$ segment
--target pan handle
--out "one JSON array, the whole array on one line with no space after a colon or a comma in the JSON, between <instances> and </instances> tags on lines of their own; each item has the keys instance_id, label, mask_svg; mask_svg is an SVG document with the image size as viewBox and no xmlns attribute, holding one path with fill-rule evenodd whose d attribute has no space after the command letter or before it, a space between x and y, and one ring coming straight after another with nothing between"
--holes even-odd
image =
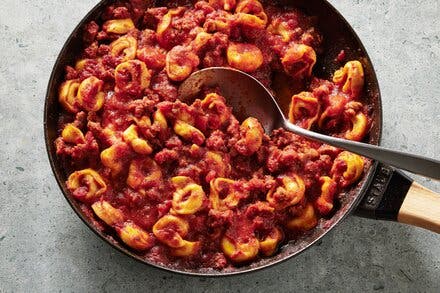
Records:
<instances>
[{"instance_id":1,"label":"pan handle","mask_svg":"<svg viewBox=\"0 0 440 293\"><path fill-rule=\"evenodd\" d=\"M415 182L401 171L385 165L379 164L372 182L360 204L354 214L364 217L382 220L390 220L424 228L440 234L440 194L426 188Z\"/></svg>"}]
</instances>

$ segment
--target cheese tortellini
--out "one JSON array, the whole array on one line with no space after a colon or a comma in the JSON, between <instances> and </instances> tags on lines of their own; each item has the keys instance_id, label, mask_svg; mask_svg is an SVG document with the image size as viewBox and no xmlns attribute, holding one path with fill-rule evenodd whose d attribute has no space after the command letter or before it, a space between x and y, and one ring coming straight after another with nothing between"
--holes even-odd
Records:
<instances>
[{"instance_id":1,"label":"cheese tortellini","mask_svg":"<svg viewBox=\"0 0 440 293\"><path fill-rule=\"evenodd\" d=\"M210 181L210 194L209 198L211 203L212 208L218 210L226 210L237 207L241 199L246 197L246 191L235 181L230 179L224 178L217 178Z\"/></svg>"},{"instance_id":2,"label":"cheese tortellini","mask_svg":"<svg viewBox=\"0 0 440 293\"><path fill-rule=\"evenodd\" d=\"M213 129L217 129L222 127L231 117L231 112L226 103L225 98L215 93L208 93L205 97L201 102L202 109L207 112L207 116L209 116L209 127Z\"/></svg>"},{"instance_id":3,"label":"cheese tortellini","mask_svg":"<svg viewBox=\"0 0 440 293\"><path fill-rule=\"evenodd\" d=\"M350 121L349 129L344 134L345 138L350 140L361 141L367 133L368 129L368 119L366 115L362 111L363 105L359 102L352 101L352 102L347 103L345 112L344 113Z\"/></svg>"},{"instance_id":4,"label":"cheese tortellini","mask_svg":"<svg viewBox=\"0 0 440 293\"><path fill-rule=\"evenodd\" d=\"M199 64L199 59L197 55L188 48L181 46L176 46L167 53L166 60L166 71L169 78L174 81L182 81L188 77Z\"/></svg>"},{"instance_id":5,"label":"cheese tortellini","mask_svg":"<svg viewBox=\"0 0 440 293\"><path fill-rule=\"evenodd\" d=\"M238 263L249 261L255 258L258 253L259 249L259 242L257 238L253 236L250 236L243 239L234 239L225 235L221 241L221 246L224 253L231 261Z\"/></svg>"},{"instance_id":6,"label":"cheese tortellini","mask_svg":"<svg viewBox=\"0 0 440 293\"><path fill-rule=\"evenodd\" d=\"M275 227L268 233L262 238L264 239L259 240L259 250L262 254L266 256L270 256L274 254L276 251L280 243L283 239L284 235L281 229L277 227Z\"/></svg>"},{"instance_id":7,"label":"cheese tortellini","mask_svg":"<svg viewBox=\"0 0 440 293\"><path fill-rule=\"evenodd\" d=\"M236 5L237 0L209 0L209 4L214 7L217 7L226 11L230 11L234 9Z\"/></svg>"},{"instance_id":8,"label":"cheese tortellini","mask_svg":"<svg viewBox=\"0 0 440 293\"><path fill-rule=\"evenodd\" d=\"M197 253L200 247L200 243L197 241L188 241L183 238L189 233L189 227L188 223L184 220L178 217L171 215L166 215L158 220L153 227L153 233L157 239L171 248L172 253L176 256L183 257L187 257L193 255Z\"/></svg>"},{"instance_id":9,"label":"cheese tortellini","mask_svg":"<svg viewBox=\"0 0 440 293\"><path fill-rule=\"evenodd\" d=\"M146 189L156 186L161 183L162 177L162 172L160 168L156 162L148 157L143 159L136 159L131 162L126 183L132 188L141 192L145 192Z\"/></svg>"},{"instance_id":10,"label":"cheese tortellini","mask_svg":"<svg viewBox=\"0 0 440 293\"><path fill-rule=\"evenodd\" d=\"M63 108L69 112L74 113L78 112L77 103L77 95L80 84L77 80L70 80L63 82L64 83L60 86L59 97L59 101Z\"/></svg>"},{"instance_id":11,"label":"cheese tortellini","mask_svg":"<svg viewBox=\"0 0 440 293\"><path fill-rule=\"evenodd\" d=\"M362 65L359 61L355 60L354 61L350 61L345 64L345 66L338 70L334 74L333 81L337 84L342 86L342 91L354 97L358 97L363 89L364 81L364 73Z\"/></svg>"},{"instance_id":12,"label":"cheese tortellini","mask_svg":"<svg viewBox=\"0 0 440 293\"><path fill-rule=\"evenodd\" d=\"M236 148L239 153L246 156L250 156L259 150L262 144L263 139L264 135L264 131L259 121L256 118L250 117L243 121L240 127L240 133L242 138L237 142Z\"/></svg>"},{"instance_id":13,"label":"cheese tortellini","mask_svg":"<svg viewBox=\"0 0 440 293\"><path fill-rule=\"evenodd\" d=\"M300 213L301 214L297 215L288 221L286 225L288 229L296 231L305 231L313 229L318 223L318 219L314 208L312 204L311 203L307 203L304 208Z\"/></svg>"},{"instance_id":14,"label":"cheese tortellini","mask_svg":"<svg viewBox=\"0 0 440 293\"><path fill-rule=\"evenodd\" d=\"M140 95L145 89L149 87L150 83L151 75L149 71L144 62L137 60L129 60L118 65L115 70L115 76L116 90L127 93L133 95Z\"/></svg>"},{"instance_id":15,"label":"cheese tortellini","mask_svg":"<svg viewBox=\"0 0 440 293\"><path fill-rule=\"evenodd\" d=\"M321 215L325 215L329 214L332 210L334 206L334 197L337 191L337 183L331 178L327 176L322 176L319 180L321 185L321 189L320 187L321 192L318 198L317 198L315 202L315 206Z\"/></svg>"},{"instance_id":16,"label":"cheese tortellini","mask_svg":"<svg viewBox=\"0 0 440 293\"><path fill-rule=\"evenodd\" d=\"M157 27L156 32L158 41L160 45L167 48L169 46L167 42L170 37L171 32L172 28L172 21L174 17L179 16L184 12L184 8L183 10L181 6L177 8L169 9L167 13L166 13L158 24Z\"/></svg>"},{"instance_id":17,"label":"cheese tortellini","mask_svg":"<svg viewBox=\"0 0 440 293\"><path fill-rule=\"evenodd\" d=\"M123 133L123 137L126 142L129 143L135 152L141 154L146 155L151 154L153 150L148 141L139 137L138 130L138 126L134 125L130 125ZM143 122L138 120L140 125Z\"/></svg>"},{"instance_id":18,"label":"cheese tortellini","mask_svg":"<svg viewBox=\"0 0 440 293\"><path fill-rule=\"evenodd\" d=\"M272 188L268 193L266 198L270 205L276 209L283 209L290 206L295 205L301 201L304 197L305 190L305 186L304 182L301 177L296 174L292 176L286 176L280 179L282 184L280 186Z\"/></svg>"},{"instance_id":19,"label":"cheese tortellini","mask_svg":"<svg viewBox=\"0 0 440 293\"><path fill-rule=\"evenodd\" d=\"M158 131L162 133L166 131L168 127L168 123L164 114L159 110L158 110L154 113L153 118L153 127L155 127Z\"/></svg>"},{"instance_id":20,"label":"cheese tortellini","mask_svg":"<svg viewBox=\"0 0 440 293\"><path fill-rule=\"evenodd\" d=\"M174 125L174 132L181 137L198 145L201 145L205 140L205 135L200 130L188 123L183 121L184 120L177 120Z\"/></svg>"},{"instance_id":21,"label":"cheese tortellini","mask_svg":"<svg viewBox=\"0 0 440 293\"><path fill-rule=\"evenodd\" d=\"M205 155L205 159L206 163L210 166L210 170L205 178L207 182L210 182L212 178L217 177L223 177L228 176L231 170L231 165L224 156L223 157L221 152L207 151Z\"/></svg>"},{"instance_id":22,"label":"cheese tortellini","mask_svg":"<svg viewBox=\"0 0 440 293\"><path fill-rule=\"evenodd\" d=\"M282 21L281 19L277 18L275 18L268 27L268 31L274 34L281 36L283 42L289 42L294 34L294 32L289 26L286 21Z\"/></svg>"},{"instance_id":23,"label":"cheese tortellini","mask_svg":"<svg viewBox=\"0 0 440 293\"><path fill-rule=\"evenodd\" d=\"M69 177L67 181L67 187L73 194L76 198L82 201L87 202L94 201L98 199L105 193L107 189L107 185L99 173L92 169L89 168L73 172Z\"/></svg>"},{"instance_id":24,"label":"cheese tortellini","mask_svg":"<svg viewBox=\"0 0 440 293\"><path fill-rule=\"evenodd\" d=\"M193 182L191 178L184 176L179 176L171 178L171 180L176 190L173 194L172 205L173 211L178 214L188 215L189 214L193 214L197 212L203 208L203 204L206 196L201 186Z\"/></svg>"},{"instance_id":25,"label":"cheese tortellini","mask_svg":"<svg viewBox=\"0 0 440 293\"><path fill-rule=\"evenodd\" d=\"M77 98L78 103L80 107L88 111L96 111L100 110L104 103L105 94L102 90L103 85L103 81L94 76L91 76L81 82L78 89Z\"/></svg>"},{"instance_id":26,"label":"cheese tortellini","mask_svg":"<svg viewBox=\"0 0 440 293\"><path fill-rule=\"evenodd\" d=\"M137 39L131 36L126 35L117 39L110 44L110 50L112 55L116 57L120 58L121 62L132 60L136 57L137 47Z\"/></svg>"},{"instance_id":27,"label":"cheese tortellini","mask_svg":"<svg viewBox=\"0 0 440 293\"><path fill-rule=\"evenodd\" d=\"M125 34L131 30L135 28L133 21L129 18L125 18L127 19L115 19L106 21L103 25L103 30L107 32L108 33L121 34Z\"/></svg>"},{"instance_id":28,"label":"cheese tortellini","mask_svg":"<svg viewBox=\"0 0 440 293\"><path fill-rule=\"evenodd\" d=\"M302 78L311 76L313 68L316 62L316 54L313 48L307 45L301 44L294 44L287 50L284 56L281 60L284 69L287 74L294 78Z\"/></svg>"},{"instance_id":29,"label":"cheese tortellini","mask_svg":"<svg viewBox=\"0 0 440 293\"><path fill-rule=\"evenodd\" d=\"M261 3L257 0L241 0L237 5L236 9L236 13L238 16L238 22L242 25L246 27L256 28L260 29L264 29L267 24L268 18Z\"/></svg>"},{"instance_id":30,"label":"cheese tortellini","mask_svg":"<svg viewBox=\"0 0 440 293\"><path fill-rule=\"evenodd\" d=\"M82 131L72 124L67 124L64 128L61 134L62 137L64 141L70 143L74 144L78 144L85 143L85 139L83 134Z\"/></svg>"},{"instance_id":31,"label":"cheese tortellini","mask_svg":"<svg viewBox=\"0 0 440 293\"><path fill-rule=\"evenodd\" d=\"M256 46L251 44L239 43L233 43L228 46L227 53L227 58L229 65L240 70L247 72L253 72L257 70L263 63L263 55L260 49Z\"/></svg>"},{"instance_id":32,"label":"cheese tortellini","mask_svg":"<svg viewBox=\"0 0 440 293\"><path fill-rule=\"evenodd\" d=\"M356 154L347 151L343 151L338 155L334 161L331 171L334 180L338 181L340 183L341 187L345 187L355 182L359 179L363 172L364 166L364 161L362 157Z\"/></svg>"},{"instance_id":33,"label":"cheese tortellini","mask_svg":"<svg viewBox=\"0 0 440 293\"><path fill-rule=\"evenodd\" d=\"M317 120L319 116L320 109L320 105L318 100L312 93L308 92L302 92L298 94L291 97L292 98L289 110L289 120L293 123L298 123L302 127L306 129L310 129Z\"/></svg>"},{"instance_id":34,"label":"cheese tortellini","mask_svg":"<svg viewBox=\"0 0 440 293\"><path fill-rule=\"evenodd\" d=\"M113 175L116 176L122 172L124 168L125 164L125 158L128 151L128 146L124 143L116 143L101 152L100 156L102 164L106 167L110 169Z\"/></svg>"},{"instance_id":35,"label":"cheese tortellini","mask_svg":"<svg viewBox=\"0 0 440 293\"><path fill-rule=\"evenodd\" d=\"M122 227L117 227L116 229L121 240L126 244L132 248L136 250L142 251L150 249L154 244L154 239L149 235L150 234L135 224L131 222L125 222Z\"/></svg>"},{"instance_id":36,"label":"cheese tortellini","mask_svg":"<svg viewBox=\"0 0 440 293\"><path fill-rule=\"evenodd\" d=\"M124 215L122 211L114 207L107 201L103 200L104 201L98 201L94 203L91 207L96 215L103 221L108 225L111 226L124 222Z\"/></svg>"}]
</instances>

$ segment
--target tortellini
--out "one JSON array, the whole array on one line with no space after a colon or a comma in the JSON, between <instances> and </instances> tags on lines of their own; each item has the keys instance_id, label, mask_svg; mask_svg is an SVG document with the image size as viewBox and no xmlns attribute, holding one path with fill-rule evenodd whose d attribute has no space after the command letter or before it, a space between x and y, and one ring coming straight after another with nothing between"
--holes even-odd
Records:
<instances>
[{"instance_id":1,"label":"tortellini","mask_svg":"<svg viewBox=\"0 0 440 293\"><path fill-rule=\"evenodd\" d=\"M331 172L333 179L337 181L343 187L349 186L355 182L359 179L363 172L364 166L364 161L362 157L356 154L347 151L343 151L335 159L332 167Z\"/></svg>"},{"instance_id":2,"label":"tortellini","mask_svg":"<svg viewBox=\"0 0 440 293\"><path fill-rule=\"evenodd\" d=\"M77 80L67 80L60 86L59 95L59 101L63 108L69 112L74 113L78 112L78 109L76 104L77 102L77 95L80 84Z\"/></svg>"},{"instance_id":3,"label":"tortellini","mask_svg":"<svg viewBox=\"0 0 440 293\"><path fill-rule=\"evenodd\" d=\"M123 137L126 142L129 143L135 152L141 154L146 155L151 154L153 150L147 140L139 138L138 130L136 125L130 125L123 133Z\"/></svg>"},{"instance_id":4,"label":"tortellini","mask_svg":"<svg viewBox=\"0 0 440 293\"><path fill-rule=\"evenodd\" d=\"M264 133L264 131L259 121L256 118L250 117L243 121L240 127L240 133L242 138L237 142L236 147L237 151L242 155L249 156L253 154L259 150L262 144Z\"/></svg>"},{"instance_id":5,"label":"tortellini","mask_svg":"<svg viewBox=\"0 0 440 293\"><path fill-rule=\"evenodd\" d=\"M263 29L267 26L268 18L261 3L257 0L243 0L238 3L235 11L238 16L238 23L246 27L256 28L259 29Z\"/></svg>"},{"instance_id":6,"label":"tortellini","mask_svg":"<svg viewBox=\"0 0 440 293\"><path fill-rule=\"evenodd\" d=\"M268 193L266 198L270 205L276 209L280 210L290 206L295 205L301 201L304 197L305 190L305 186L304 182L301 177L296 174L292 176L286 176L280 179L282 184L280 186L272 188Z\"/></svg>"},{"instance_id":7,"label":"tortellini","mask_svg":"<svg viewBox=\"0 0 440 293\"><path fill-rule=\"evenodd\" d=\"M203 27L204 30L209 33L213 33L218 32L226 34L230 34L231 28L231 23L233 23L234 19L232 15L226 12L226 11L219 10L215 12L216 14L212 18L208 18L204 24Z\"/></svg>"},{"instance_id":8,"label":"tortellini","mask_svg":"<svg viewBox=\"0 0 440 293\"><path fill-rule=\"evenodd\" d=\"M296 123L300 126L306 129L310 129L317 120L319 116L320 108L320 104L318 100L312 93L308 92L303 92L292 96L292 98L289 110L289 119L292 123Z\"/></svg>"},{"instance_id":9,"label":"tortellini","mask_svg":"<svg viewBox=\"0 0 440 293\"><path fill-rule=\"evenodd\" d=\"M67 187L73 194L76 198L82 201L87 202L92 202L98 199L105 193L107 189L107 185L99 173L92 169L89 168L73 172L69 177L67 181Z\"/></svg>"},{"instance_id":10,"label":"tortellini","mask_svg":"<svg viewBox=\"0 0 440 293\"><path fill-rule=\"evenodd\" d=\"M347 94L351 95L353 97L358 97L362 91L364 83L364 73L362 65L359 61L355 60L354 61L350 61L346 63L344 67L338 70L334 74L333 81L337 84L342 86L342 91Z\"/></svg>"},{"instance_id":11,"label":"tortellini","mask_svg":"<svg viewBox=\"0 0 440 293\"><path fill-rule=\"evenodd\" d=\"M367 132L368 119L366 115L361 112L359 112L351 117L351 122L352 128L345 133L345 138L351 140L360 141L363 139Z\"/></svg>"},{"instance_id":12,"label":"tortellini","mask_svg":"<svg viewBox=\"0 0 440 293\"><path fill-rule=\"evenodd\" d=\"M85 139L83 134L82 131L72 124L67 124L64 128L61 135L64 141L69 143L76 144L80 144L85 142Z\"/></svg>"},{"instance_id":13,"label":"tortellini","mask_svg":"<svg viewBox=\"0 0 440 293\"><path fill-rule=\"evenodd\" d=\"M368 118L365 114L361 112L363 106L360 102L356 102L352 101L354 102L349 102L346 106L345 114L350 121L350 127L344 134L345 138L350 140L361 141L367 133L368 122Z\"/></svg>"},{"instance_id":14,"label":"tortellini","mask_svg":"<svg viewBox=\"0 0 440 293\"><path fill-rule=\"evenodd\" d=\"M167 31L171 28L173 16L177 16L182 14L184 10L182 7L177 7L179 8L169 9L169 10L163 17L159 23L158 23L156 31L157 37L159 44L163 47L167 47L167 44L168 38L172 37L167 34Z\"/></svg>"},{"instance_id":15,"label":"tortellini","mask_svg":"<svg viewBox=\"0 0 440 293\"><path fill-rule=\"evenodd\" d=\"M100 110L104 103L105 93L102 91L103 81L94 76L91 76L80 82L77 80L69 80L63 83L60 88L59 95L59 100L62 106L68 111L74 113L78 112L80 107L81 108L88 111L96 111Z\"/></svg>"},{"instance_id":16,"label":"tortellini","mask_svg":"<svg viewBox=\"0 0 440 293\"><path fill-rule=\"evenodd\" d=\"M81 82L78 89L77 98L78 103L80 107L88 111L96 111L100 110L104 103L105 94L102 90L103 85L103 81L94 76L91 76Z\"/></svg>"},{"instance_id":17,"label":"tortellini","mask_svg":"<svg viewBox=\"0 0 440 293\"><path fill-rule=\"evenodd\" d=\"M319 181L321 185L321 189L320 187L321 192L319 196L316 200L315 203L315 207L319 212L321 215L325 215L329 214L332 210L334 205L333 201L337 190L337 183L331 178L327 176L322 176L319 180Z\"/></svg>"},{"instance_id":18,"label":"tortellini","mask_svg":"<svg viewBox=\"0 0 440 293\"><path fill-rule=\"evenodd\" d=\"M93 62L92 59L82 59L78 60L75 64L75 70L80 71L82 71L90 61Z\"/></svg>"},{"instance_id":19,"label":"tortellini","mask_svg":"<svg viewBox=\"0 0 440 293\"><path fill-rule=\"evenodd\" d=\"M226 104L225 98L215 93L208 93L205 97L201 102L202 109L207 113L209 124L208 126L213 129L218 129L226 123L230 119L231 115L231 111Z\"/></svg>"},{"instance_id":20,"label":"tortellini","mask_svg":"<svg viewBox=\"0 0 440 293\"><path fill-rule=\"evenodd\" d=\"M154 244L154 239L144 230L135 224L131 222L125 222L122 227L117 227L117 231L119 236L123 242L132 248L136 250L142 251L150 249Z\"/></svg>"},{"instance_id":21,"label":"tortellini","mask_svg":"<svg viewBox=\"0 0 440 293\"><path fill-rule=\"evenodd\" d=\"M210 181L210 194L209 198L211 203L211 207L216 210L226 210L237 207L241 199L247 197L246 191L235 181L230 179L224 178L217 178Z\"/></svg>"},{"instance_id":22,"label":"tortellini","mask_svg":"<svg viewBox=\"0 0 440 293\"><path fill-rule=\"evenodd\" d=\"M244 239L234 239L225 235L221 241L221 246L224 253L232 262L239 263L249 261L255 258L258 253L259 249L259 243L258 239L253 236L245 237L247 238L241 237Z\"/></svg>"},{"instance_id":23,"label":"tortellini","mask_svg":"<svg viewBox=\"0 0 440 293\"><path fill-rule=\"evenodd\" d=\"M318 223L318 219L313 206L311 203L307 203L304 208L300 213L301 214L297 215L291 219L287 222L286 227L291 230L298 231L305 231L313 229Z\"/></svg>"},{"instance_id":24,"label":"tortellini","mask_svg":"<svg viewBox=\"0 0 440 293\"><path fill-rule=\"evenodd\" d=\"M160 219L154 224L153 229L153 233L157 239L170 247L174 248L178 248L184 246L184 241L183 237L185 237L189 231L189 227L188 223L184 220L178 217L171 215L166 215Z\"/></svg>"},{"instance_id":25,"label":"tortellini","mask_svg":"<svg viewBox=\"0 0 440 293\"><path fill-rule=\"evenodd\" d=\"M153 127L155 127L158 131L163 133L163 132L167 130L168 126L168 124L165 115L160 110L156 110L156 111L153 115Z\"/></svg>"},{"instance_id":26,"label":"tortellini","mask_svg":"<svg viewBox=\"0 0 440 293\"><path fill-rule=\"evenodd\" d=\"M318 123L319 127L323 129L331 129L337 126L342 115L348 99L344 96L339 94L337 95L330 95L328 99L328 105L320 116Z\"/></svg>"},{"instance_id":27,"label":"tortellini","mask_svg":"<svg viewBox=\"0 0 440 293\"><path fill-rule=\"evenodd\" d=\"M112 55L116 57L120 58L121 62L132 60L136 57L137 47L137 41L134 37L126 35L119 38L114 41L110 44L110 50Z\"/></svg>"},{"instance_id":28,"label":"tortellini","mask_svg":"<svg viewBox=\"0 0 440 293\"><path fill-rule=\"evenodd\" d=\"M188 123L181 120L177 120L174 125L174 132L181 137L198 145L201 145L205 140L205 136L200 130Z\"/></svg>"},{"instance_id":29,"label":"tortellini","mask_svg":"<svg viewBox=\"0 0 440 293\"><path fill-rule=\"evenodd\" d=\"M124 222L124 215L122 211L114 207L107 201L103 200L104 201L98 201L91 205L91 207L96 215L103 221L108 225L111 226Z\"/></svg>"},{"instance_id":30,"label":"tortellini","mask_svg":"<svg viewBox=\"0 0 440 293\"><path fill-rule=\"evenodd\" d=\"M223 177L228 176L231 170L231 166L227 160L226 158L221 152L207 151L205 155L205 159L206 163L210 166L210 170L206 178L207 180L205 181L209 182L212 176L217 177Z\"/></svg>"},{"instance_id":31,"label":"tortellini","mask_svg":"<svg viewBox=\"0 0 440 293\"><path fill-rule=\"evenodd\" d=\"M149 87L150 83L151 75L149 71L144 62L137 60L129 60L118 65L115 70L115 76L116 90L133 95L140 95L145 89Z\"/></svg>"},{"instance_id":32,"label":"tortellini","mask_svg":"<svg viewBox=\"0 0 440 293\"><path fill-rule=\"evenodd\" d=\"M124 168L127 150L128 146L124 143L116 143L101 152L100 156L102 164L106 167L109 168L114 176L119 175Z\"/></svg>"},{"instance_id":33,"label":"tortellini","mask_svg":"<svg viewBox=\"0 0 440 293\"><path fill-rule=\"evenodd\" d=\"M201 247L201 243L198 241L190 241L184 240L183 243L184 243L182 247L175 248L171 250L171 254L178 257L189 257L198 253Z\"/></svg>"},{"instance_id":34,"label":"tortellini","mask_svg":"<svg viewBox=\"0 0 440 293\"><path fill-rule=\"evenodd\" d=\"M150 116L143 116L139 118L135 117L133 117L133 121L135 121L136 125L141 129L149 128L151 125L151 121L149 117ZM136 129L136 132L138 132L138 129ZM138 136L137 134L136 136Z\"/></svg>"},{"instance_id":35,"label":"tortellini","mask_svg":"<svg viewBox=\"0 0 440 293\"><path fill-rule=\"evenodd\" d=\"M243 43L231 43L227 49L227 58L229 65L240 70L247 72L254 72L262 65L264 60L263 55L260 49L256 46L251 44Z\"/></svg>"},{"instance_id":36,"label":"tortellini","mask_svg":"<svg viewBox=\"0 0 440 293\"><path fill-rule=\"evenodd\" d=\"M280 243L283 239L284 237L282 230L277 227L273 227L271 231L264 236L263 239L259 240L259 251L265 256L269 256L273 255L276 251Z\"/></svg>"},{"instance_id":37,"label":"tortellini","mask_svg":"<svg viewBox=\"0 0 440 293\"><path fill-rule=\"evenodd\" d=\"M196 52L200 52L203 48L204 49L211 39L212 39L213 35L202 30L197 34L195 38L192 42L191 45Z\"/></svg>"},{"instance_id":38,"label":"tortellini","mask_svg":"<svg viewBox=\"0 0 440 293\"><path fill-rule=\"evenodd\" d=\"M147 45L137 49L136 56L139 60L144 62L147 66L150 69L158 71L162 70L165 67L166 63L166 50L157 46L153 46Z\"/></svg>"},{"instance_id":39,"label":"tortellini","mask_svg":"<svg viewBox=\"0 0 440 293\"><path fill-rule=\"evenodd\" d=\"M294 78L303 78L310 77L312 73L313 67L316 62L316 54L313 48L309 46L302 44L295 44L288 48L284 56L281 60L284 70L289 75Z\"/></svg>"},{"instance_id":40,"label":"tortellini","mask_svg":"<svg viewBox=\"0 0 440 293\"><path fill-rule=\"evenodd\" d=\"M287 22L280 20L282 19L276 18L271 23L268 27L268 31L274 34L279 35L280 35L282 40L287 43L291 40L292 36L294 33L292 29L288 26Z\"/></svg>"},{"instance_id":41,"label":"tortellini","mask_svg":"<svg viewBox=\"0 0 440 293\"><path fill-rule=\"evenodd\" d=\"M106 21L103 25L103 30L108 33L121 34L125 34L134 28L135 28L133 21L129 18L125 18L127 19L115 19Z\"/></svg>"},{"instance_id":42,"label":"tortellini","mask_svg":"<svg viewBox=\"0 0 440 293\"><path fill-rule=\"evenodd\" d=\"M153 186L157 186L161 182L162 178L162 172L160 168L156 162L152 159L147 157L143 159L136 159L132 161L129 167L129 171L126 183L132 188L141 192L143 192L147 189Z\"/></svg>"},{"instance_id":43,"label":"tortellini","mask_svg":"<svg viewBox=\"0 0 440 293\"><path fill-rule=\"evenodd\" d=\"M158 240L170 247L173 255L183 257L187 257L193 255L197 253L200 247L200 243L196 241L188 241L183 238L189 233L189 227L188 223L184 220L178 217L171 215L165 215L154 224L153 229L153 233Z\"/></svg>"},{"instance_id":44,"label":"tortellini","mask_svg":"<svg viewBox=\"0 0 440 293\"><path fill-rule=\"evenodd\" d=\"M166 71L169 78L174 81L182 81L188 77L199 64L200 61L197 55L188 48L181 46L175 46L167 53L166 60Z\"/></svg>"},{"instance_id":45,"label":"tortellini","mask_svg":"<svg viewBox=\"0 0 440 293\"><path fill-rule=\"evenodd\" d=\"M191 178L184 176L178 176L171 179L171 180L176 190L173 194L172 205L173 211L178 214L188 215L193 214L197 212L203 208L203 204L206 196L201 186L193 182Z\"/></svg>"}]
</instances>

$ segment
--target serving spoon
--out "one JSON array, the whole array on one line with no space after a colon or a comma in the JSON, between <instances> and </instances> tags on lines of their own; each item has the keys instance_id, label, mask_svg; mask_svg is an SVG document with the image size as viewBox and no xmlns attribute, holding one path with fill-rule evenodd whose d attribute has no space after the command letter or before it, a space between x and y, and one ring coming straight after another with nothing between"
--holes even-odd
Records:
<instances>
[{"instance_id":1,"label":"serving spoon","mask_svg":"<svg viewBox=\"0 0 440 293\"><path fill-rule=\"evenodd\" d=\"M227 103L233 108L233 112L239 121L242 121L248 117L254 117L258 119L267 133L271 133L273 129L284 128L292 132L310 139L331 145L384 163L389 165L438 180L440 180L440 161L433 159L421 156L388 149L378 146L329 136L304 129L290 122L284 115L270 91L260 82L250 75L241 71L235 69L223 67L210 67L195 72L182 83L179 88L178 93L179 98L185 102L190 102L199 94L204 87L218 87L223 95L227 98Z\"/></svg>"}]
</instances>

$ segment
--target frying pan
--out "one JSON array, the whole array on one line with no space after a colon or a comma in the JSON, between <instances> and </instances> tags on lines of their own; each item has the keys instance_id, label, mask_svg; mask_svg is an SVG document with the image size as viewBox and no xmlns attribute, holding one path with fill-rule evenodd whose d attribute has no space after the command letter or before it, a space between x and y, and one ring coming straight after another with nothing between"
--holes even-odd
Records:
<instances>
[{"instance_id":1,"label":"frying pan","mask_svg":"<svg viewBox=\"0 0 440 293\"><path fill-rule=\"evenodd\" d=\"M368 161L365 168L364 176L360 182L340 198L338 210L328 219L321 219L318 226L298 239L286 243L277 254L269 258L263 258L247 265L218 271L211 269L185 269L153 263L130 250L113 235L107 234L95 227L90 213L86 208L71 197L65 183L68 173L56 153L54 141L57 137L58 117L62 109L58 102L58 90L65 73L65 66L73 64L83 48L81 38L84 25L93 20L99 23L104 8L115 1L103 0L96 5L83 19L68 38L57 59L50 78L45 101L44 126L46 147L52 169L58 183L66 199L85 224L110 245L127 255L143 263L173 272L201 276L221 276L238 274L264 268L288 259L298 254L315 243L347 216L352 213L362 216L383 220L399 221L440 232L440 198L433 192L420 186L401 172L390 167L376 162ZM341 66L334 60L341 50L345 51L347 60L359 60L363 64L365 73L365 90L363 102L372 106L372 123L370 135L364 140L372 144L379 144L382 130L382 112L380 90L373 66L364 47L352 28L338 11L325 0L308 0L286 1L280 0L276 4L297 7L309 15L317 17L317 27L324 35L324 54L320 55L313 73L319 77L329 79L334 71ZM285 110L289 93L279 91L279 104ZM166 4L151 0L147 6L166 6ZM172 3L183 4L189 2L175 1Z\"/></svg>"}]
</instances>

